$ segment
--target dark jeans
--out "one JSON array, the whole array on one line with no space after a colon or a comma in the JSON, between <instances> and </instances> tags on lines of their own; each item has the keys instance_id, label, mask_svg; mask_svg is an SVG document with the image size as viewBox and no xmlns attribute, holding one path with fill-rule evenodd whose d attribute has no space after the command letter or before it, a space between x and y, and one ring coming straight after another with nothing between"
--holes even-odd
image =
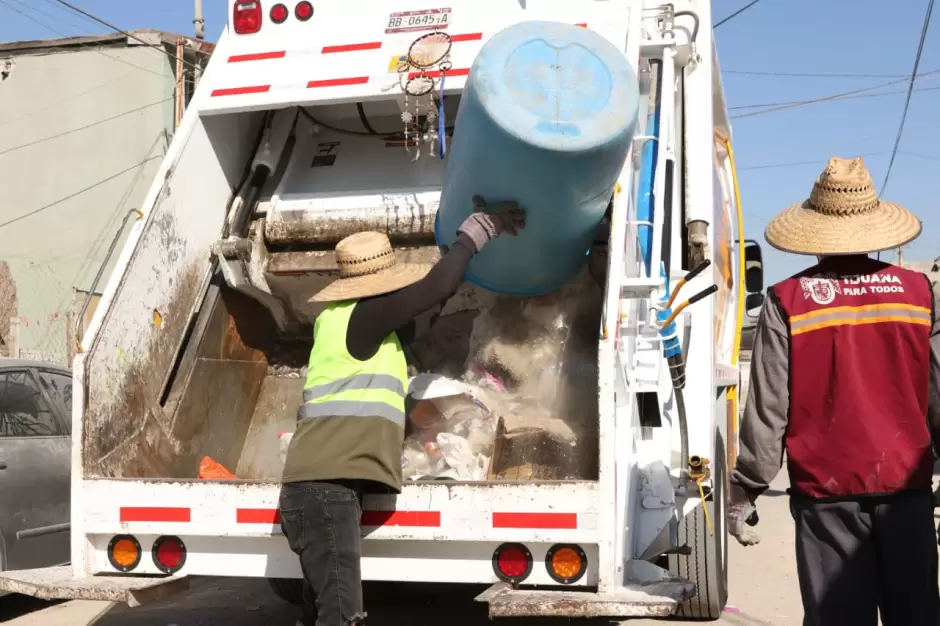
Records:
<instances>
[{"instance_id":1,"label":"dark jeans","mask_svg":"<svg viewBox=\"0 0 940 626\"><path fill-rule=\"evenodd\" d=\"M305 582L305 602L308 606L315 603L316 613L316 626L362 626L366 617L363 606L360 563L361 551L360 527L362 491L337 483L299 482L283 484L280 497L281 526L291 549L299 556ZM315 626L310 622L304 626Z\"/></svg>"},{"instance_id":2,"label":"dark jeans","mask_svg":"<svg viewBox=\"0 0 940 626\"><path fill-rule=\"evenodd\" d=\"M938 622L938 549L933 514L933 499L930 491L871 497L839 502L819 502L797 497L791 497L791 512L795 520L797 569L805 616L803 626L876 626L879 612L884 626L936 626Z\"/></svg>"}]
</instances>

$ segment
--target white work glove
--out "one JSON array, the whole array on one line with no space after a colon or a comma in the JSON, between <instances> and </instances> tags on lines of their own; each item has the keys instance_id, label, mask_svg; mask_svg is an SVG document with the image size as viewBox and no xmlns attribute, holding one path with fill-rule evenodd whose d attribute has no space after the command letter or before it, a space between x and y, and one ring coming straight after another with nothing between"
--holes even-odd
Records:
<instances>
[{"instance_id":1,"label":"white work glove","mask_svg":"<svg viewBox=\"0 0 940 626\"><path fill-rule=\"evenodd\" d=\"M743 491L739 488L732 486L731 495L731 502L727 511L727 517L730 534L743 546L749 546L759 544L760 536L748 526L746 522L752 514L756 512L756 508Z\"/></svg>"},{"instance_id":2,"label":"white work glove","mask_svg":"<svg viewBox=\"0 0 940 626\"><path fill-rule=\"evenodd\" d=\"M515 202L487 203L481 196L473 196L474 211L463 223L458 229L458 233L466 234L472 241L476 252L480 252L488 241L495 238L504 233L514 236L525 227L526 220L525 213Z\"/></svg>"}]
</instances>

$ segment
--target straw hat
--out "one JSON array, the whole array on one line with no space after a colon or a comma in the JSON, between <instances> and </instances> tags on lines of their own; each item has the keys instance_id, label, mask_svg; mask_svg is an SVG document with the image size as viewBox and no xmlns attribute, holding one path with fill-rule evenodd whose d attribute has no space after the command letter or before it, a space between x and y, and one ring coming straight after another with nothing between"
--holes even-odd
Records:
<instances>
[{"instance_id":1,"label":"straw hat","mask_svg":"<svg viewBox=\"0 0 940 626\"><path fill-rule=\"evenodd\" d=\"M309 302L335 302L358 299L393 292L416 282L427 274L432 266L425 264L397 264L394 251L386 234L370 231L351 235L341 240L335 247L336 259L339 270L339 278L312 297Z\"/></svg>"},{"instance_id":2,"label":"straw hat","mask_svg":"<svg viewBox=\"0 0 940 626\"><path fill-rule=\"evenodd\" d=\"M809 199L789 207L771 221L765 230L765 239L774 247L786 252L810 255L834 255L865 254L899 247L915 239L922 231L921 221L908 210L898 205L879 200L870 174L861 158L849 159L833 157L815 183Z\"/></svg>"}]
</instances>

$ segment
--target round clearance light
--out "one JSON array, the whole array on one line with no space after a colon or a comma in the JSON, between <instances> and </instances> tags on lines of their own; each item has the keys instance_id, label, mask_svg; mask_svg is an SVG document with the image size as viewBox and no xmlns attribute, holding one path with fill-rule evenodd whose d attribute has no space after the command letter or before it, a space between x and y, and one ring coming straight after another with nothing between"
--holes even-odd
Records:
<instances>
[{"instance_id":1,"label":"round clearance light","mask_svg":"<svg viewBox=\"0 0 940 626\"><path fill-rule=\"evenodd\" d=\"M314 9L312 4L307 1L300 1L295 8L295 15L298 20L303 21L309 20L314 15Z\"/></svg>"},{"instance_id":2,"label":"round clearance light","mask_svg":"<svg viewBox=\"0 0 940 626\"><path fill-rule=\"evenodd\" d=\"M495 575L502 581L515 584L525 580L532 572L532 557L530 552L523 544L503 544L494 552L492 561Z\"/></svg>"},{"instance_id":3,"label":"round clearance light","mask_svg":"<svg viewBox=\"0 0 940 626\"><path fill-rule=\"evenodd\" d=\"M185 563L187 554L185 546L179 538L171 536L161 536L154 542L152 550L152 555L154 563L158 569L166 574L173 574L179 571Z\"/></svg>"},{"instance_id":4,"label":"round clearance light","mask_svg":"<svg viewBox=\"0 0 940 626\"><path fill-rule=\"evenodd\" d=\"M118 535L112 538L108 546L107 553L110 564L118 571L126 573L131 571L137 567L141 559L141 548L139 543L133 536L127 535Z\"/></svg>"},{"instance_id":5,"label":"round clearance light","mask_svg":"<svg viewBox=\"0 0 940 626\"><path fill-rule=\"evenodd\" d=\"M566 585L575 583L583 577L587 568L587 559L583 550L578 546L571 544L559 544L552 547L546 554L546 567L551 578L557 582Z\"/></svg>"},{"instance_id":6,"label":"round clearance light","mask_svg":"<svg viewBox=\"0 0 940 626\"><path fill-rule=\"evenodd\" d=\"M270 11L270 19L276 24L280 24L286 21L289 16L289 11L284 4L275 4Z\"/></svg>"}]
</instances>

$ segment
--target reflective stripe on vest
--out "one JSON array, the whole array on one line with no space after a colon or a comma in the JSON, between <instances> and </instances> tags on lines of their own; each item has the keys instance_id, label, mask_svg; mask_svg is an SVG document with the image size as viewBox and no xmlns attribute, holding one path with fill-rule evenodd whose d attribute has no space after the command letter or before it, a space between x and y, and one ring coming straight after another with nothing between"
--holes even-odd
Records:
<instances>
[{"instance_id":1,"label":"reflective stripe on vest","mask_svg":"<svg viewBox=\"0 0 940 626\"><path fill-rule=\"evenodd\" d=\"M797 335L825 328L846 325L857 325L879 323L908 323L922 325L929 327L932 325L930 308L901 303L882 303L858 306L843 306L817 310L792 316L790 320L791 335Z\"/></svg>"},{"instance_id":2,"label":"reflective stripe on vest","mask_svg":"<svg viewBox=\"0 0 940 626\"><path fill-rule=\"evenodd\" d=\"M405 402L407 382L407 363L400 343L394 332L383 341L375 355L365 361L359 361L349 354L346 347L346 339L349 322L356 301L329 304L318 316L314 325L314 345L311 353L302 404L297 413L297 420L338 417L376 417L388 420L403 429L405 425Z\"/></svg>"},{"instance_id":3,"label":"reflective stripe on vest","mask_svg":"<svg viewBox=\"0 0 940 626\"><path fill-rule=\"evenodd\" d=\"M304 389L303 399L305 403L349 390L382 389L393 392L404 399L407 395L402 382L392 375L380 374L358 374L353 376L341 379L333 382L317 385Z\"/></svg>"},{"instance_id":4,"label":"reflective stripe on vest","mask_svg":"<svg viewBox=\"0 0 940 626\"><path fill-rule=\"evenodd\" d=\"M391 421L402 428L405 428L405 413L384 402L329 401L325 402L304 403L298 411L298 420L328 417L379 417Z\"/></svg>"}]
</instances>

